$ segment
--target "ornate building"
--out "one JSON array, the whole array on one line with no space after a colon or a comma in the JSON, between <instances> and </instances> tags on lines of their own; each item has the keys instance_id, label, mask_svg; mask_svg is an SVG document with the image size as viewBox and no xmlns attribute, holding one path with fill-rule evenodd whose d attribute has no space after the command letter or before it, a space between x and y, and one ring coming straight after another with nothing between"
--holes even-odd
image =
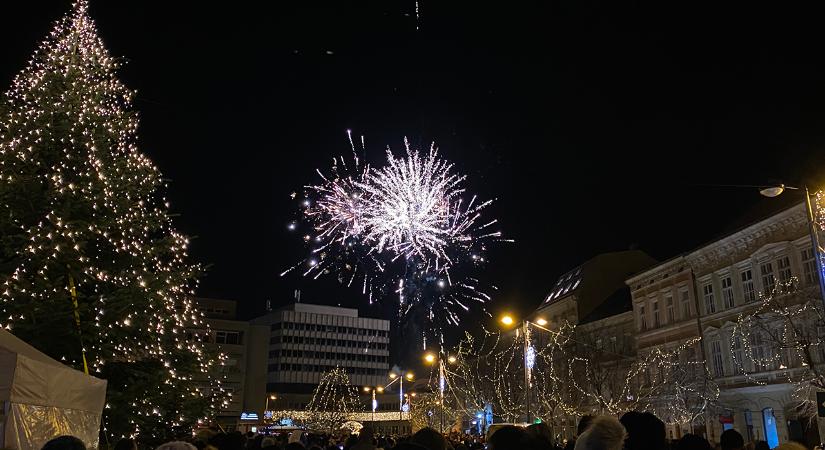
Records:
<instances>
[{"instance_id":1,"label":"ornate building","mask_svg":"<svg viewBox=\"0 0 825 450\"><path fill-rule=\"evenodd\" d=\"M800 204L745 227L729 235L653 267L628 279L626 284L631 288L639 352L643 353L663 346L676 345L689 339L701 337L701 345L696 347L694 363L703 363L704 370L696 372L696 384L702 383L708 390L718 389L718 399L693 405L695 414L689 423L684 422L685 417L667 417L670 437L677 437L688 431L703 431L709 440L717 442L723 429L735 428L748 440L767 440L771 446L789 440L812 440L807 413L799 408L805 399L796 394L802 372L808 370L806 360L796 355L796 350L769 338L787 332L779 329L780 324L764 326L764 330L744 329L742 324L750 317L765 316L766 301L775 296L782 296L785 307L797 310L812 298L819 304L818 277L804 205ZM825 355L817 354L810 360L812 365L822 363ZM793 290L779 288L793 284Z\"/></svg>"}]
</instances>

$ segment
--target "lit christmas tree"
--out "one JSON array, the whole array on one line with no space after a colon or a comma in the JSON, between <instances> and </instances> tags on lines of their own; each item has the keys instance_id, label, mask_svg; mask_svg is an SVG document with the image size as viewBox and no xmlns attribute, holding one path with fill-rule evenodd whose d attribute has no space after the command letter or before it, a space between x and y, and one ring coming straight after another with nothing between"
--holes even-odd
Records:
<instances>
[{"instance_id":1,"label":"lit christmas tree","mask_svg":"<svg viewBox=\"0 0 825 450\"><path fill-rule=\"evenodd\" d=\"M311 429L327 431L334 431L340 429L343 424L348 421L352 413L359 410L357 391L350 383L347 373L343 368L337 367L332 370L323 374L319 383L314 392L311 400L306 409L306 425Z\"/></svg>"},{"instance_id":2,"label":"lit christmas tree","mask_svg":"<svg viewBox=\"0 0 825 450\"><path fill-rule=\"evenodd\" d=\"M115 77L119 62L108 54L88 13L88 1L79 0L48 36L0 102L0 302L0 325L58 360L109 381L105 424L108 436L136 435L148 444L188 429L212 410L214 386L209 386L214 359L206 353L195 330L207 328L191 299L200 267L187 262L187 238L172 229L167 203L157 193L165 184L158 169L136 148L137 114L130 108L134 94Z\"/></svg>"}]
</instances>

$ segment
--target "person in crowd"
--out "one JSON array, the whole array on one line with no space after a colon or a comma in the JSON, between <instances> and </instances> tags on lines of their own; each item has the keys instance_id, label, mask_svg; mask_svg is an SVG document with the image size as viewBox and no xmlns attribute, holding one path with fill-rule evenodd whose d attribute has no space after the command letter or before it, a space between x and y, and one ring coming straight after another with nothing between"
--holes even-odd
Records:
<instances>
[{"instance_id":1,"label":"person in crowd","mask_svg":"<svg viewBox=\"0 0 825 450\"><path fill-rule=\"evenodd\" d=\"M277 448L276 439L272 437L268 436L262 439L261 444L261 449L264 450L273 450Z\"/></svg>"},{"instance_id":2,"label":"person in crowd","mask_svg":"<svg viewBox=\"0 0 825 450\"><path fill-rule=\"evenodd\" d=\"M344 441L344 450L350 450L353 446L357 444L358 440L356 435L352 434L351 433Z\"/></svg>"},{"instance_id":3,"label":"person in crowd","mask_svg":"<svg viewBox=\"0 0 825 450\"><path fill-rule=\"evenodd\" d=\"M350 449L353 450L375 450L375 446L373 442L374 437L374 433L371 427L364 427L358 436L357 441Z\"/></svg>"},{"instance_id":4,"label":"person in crowd","mask_svg":"<svg viewBox=\"0 0 825 450\"><path fill-rule=\"evenodd\" d=\"M589 425L583 433L579 435L576 441L574 450L621 450L624 444L627 433L623 424L613 417L607 416L599 416L592 419Z\"/></svg>"},{"instance_id":5,"label":"person in crowd","mask_svg":"<svg viewBox=\"0 0 825 450\"><path fill-rule=\"evenodd\" d=\"M728 429L723 432L720 437L720 446L721 450L742 450L745 444L742 435L734 429Z\"/></svg>"},{"instance_id":6,"label":"person in crowd","mask_svg":"<svg viewBox=\"0 0 825 450\"><path fill-rule=\"evenodd\" d=\"M196 450L196 447L192 444L187 442L181 441L173 441L162 444L155 449L158 450Z\"/></svg>"},{"instance_id":7,"label":"person in crowd","mask_svg":"<svg viewBox=\"0 0 825 450\"><path fill-rule=\"evenodd\" d=\"M781 444L773 450L806 450L806 448L802 445L796 442L787 442Z\"/></svg>"},{"instance_id":8,"label":"person in crowd","mask_svg":"<svg viewBox=\"0 0 825 450\"><path fill-rule=\"evenodd\" d=\"M581 435L586 429L588 427L594 416L590 415L583 415L580 419L577 426L576 437L566 442L564 446L564 450L573 450L575 446L575 442L577 437Z\"/></svg>"},{"instance_id":9,"label":"person in crowd","mask_svg":"<svg viewBox=\"0 0 825 450\"><path fill-rule=\"evenodd\" d=\"M713 450L709 442L705 439L700 436L692 434L685 434L682 438L677 441L675 441L673 447L672 445L673 450Z\"/></svg>"},{"instance_id":10,"label":"person in crowd","mask_svg":"<svg viewBox=\"0 0 825 450\"><path fill-rule=\"evenodd\" d=\"M410 442L424 447L430 450L447 450L447 442L442 434L432 428L426 427L416 432L411 438Z\"/></svg>"},{"instance_id":11,"label":"person in crowd","mask_svg":"<svg viewBox=\"0 0 825 450\"><path fill-rule=\"evenodd\" d=\"M525 449L530 447L530 440L528 435L524 428L513 426L504 426L495 431L490 437L488 441L488 450L518 450Z\"/></svg>"},{"instance_id":12,"label":"person in crowd","mask_svg":"<svg viewBox=\"0 0 825 450\"><path fill-rule=\"evenodd\" d=\"M130 438L121 438L115 445L113 450L137 450L137 444L135 440Z\"/></svg>"},{"instance_id":13,"label":"person in crowd","mask_svg":"<svg viewBox=\"0 0 825 450\"><path fill-rule=\"evenodd\" d=\"M754 450L770 450L770 448L767 443L766 441L765 441L760 440L756 441L754 446Z\"/></svg>"},{"instance_id":14,"label":"person in crowd","mask_svg":"<svg viewBox=\"0 0 825 450\"><path fill-rule=\"evenodd\" d=\"M666 437L666 431L664 423L650 412L638 413L640 412L631 411L626 413L621 417L620 421L624 426L627 432L627 438L624 446L625 450L664 450L668 448Z\"/></svg>"},{"instance_id":15,"label":"person in crowd","mask_svg":"<svg viewBox=\"0 0 825 450\"><path fill-rule=\"evenodd\" d=\"M76 437L68 435L63 435L49 440L42 448L42 450L86 450L85 444L81 440Z\"/></svg>"},{"instance_id":16,"label":"person in crowd","mask_svg":"<svg viewBox=\"0 0 825 450\"><path fill-rule=\"evenodd\" d=\"M533 443L533 447L537 450L553 450L553 443L552 432L546 423L542 422L536 424L532 424L526 428L529 439L531 439Z\"/></svg>"}]
</instances>

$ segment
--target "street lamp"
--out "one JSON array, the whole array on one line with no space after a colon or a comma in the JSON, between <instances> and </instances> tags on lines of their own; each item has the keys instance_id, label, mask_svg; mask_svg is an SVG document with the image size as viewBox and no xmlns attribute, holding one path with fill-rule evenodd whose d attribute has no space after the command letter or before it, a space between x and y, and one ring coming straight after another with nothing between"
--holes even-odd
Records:
<instances>
[{"instance_id":1,"label":"street lamp","mask_svg":"<svg viewBox=\"0 0 825 450\"><path fill-rule=\"evenodd\" d=\"M524 336L524 375L525 397L525 404L527 423L531 423L530 400L531 370L535 362L535 353L530 344L530 325L543 330L552 333L552 331L544 326L549 322L543 318L538 318L535 323L528 320L524 320L521 325ZM515 321L511 315L508 314L501 317L500 321L507 326L513 325Z\"/></svg>"},{"instance_id":2,"label":"street lamp","mask_svg":"<svg viewBox=\"0 0 825 450\"><path fill-rule=\"evenodd\" d=\"M436 357L436 355L432 353L427 353L424 358L428 364L434 364L436 360L438 360L439 366L439 389L440 399L439 403L440 407L440 427L439 431L443 434L444 410L444 394L446 386L446 374L445 361L443 357ZM447 362L451 364L456 364L457 358L451 355L447 357Z\"/></svg>"},{"instance_id":3,"label":"street lamp","mask_svg":"<svg viewBox=\"0 0 825 450\"><path fill-rule=\"evenodd\" d=\"M266 411L269 411L269 401L272 400L276 400L277 398L278 397L274 394L269 394L266 399L266 404L264 412L264 416L266 415Z\"/></svg>"},{"instance_id":4,"label":"street lamp","mask_svg":"<svg viewBox=\"0 0 825 450\"><path fill-rule=\"evenodd\" d=\"M375 413L378 405L376 397L376 393L383 393L384 387L380 386L374 387L364 386L364 392L372 392L372 400L371 404L372 410L372 416L373 428L375 425Z\"/></svg>"},{"instance_id":5,"label":"street lamp","mask_svg":"<svg viewBox=\"0 0 825 450\"><path fill-rule=\"evenodd\" d=\"M766 197L773 198L778 196L787 190L791 190L804 191L806 210L806 216L809 227L810 236L817 264L818 276L821 298L825 305L825 278L823 278L823 267L822 254L823 250L820 244L816 226L815 216L811 202L811 195L806 185L802 188L781 184L776 186L768 186L760 187L760 194Z\"/></svg>"},{"instance_id":6,"label":"street lamp","mask_svg":"<svg viewBox=\"0 0 825 450\"><path fill-rule=\"evenodd\" d=\"M403 376L401 371L396 372L395 370L390 372L389 376L391 380L384 388L387 388L393 384L397 381L399 382L399 420L403 420L403 409L404 401L403 384L405 377L408 382L412 382L414 378L413 372L408 371Z\"/></svg>"}]
</instances>

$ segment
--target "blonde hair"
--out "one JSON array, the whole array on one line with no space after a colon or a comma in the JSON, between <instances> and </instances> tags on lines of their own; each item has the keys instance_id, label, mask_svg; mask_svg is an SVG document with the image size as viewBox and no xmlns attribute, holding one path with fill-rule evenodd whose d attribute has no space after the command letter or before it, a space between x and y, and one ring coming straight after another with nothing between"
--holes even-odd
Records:
<instances>
[{"instance_id":1,"label":"blonde hair","mask_svg":"<svg viewBox=\"0 0 825 450\"><path fill-rule=\"evenodd\" d=\"M625 428L616 418L608 416L599 416L594 418L586 430L578 438L575 445L575 450L622 450L627 434Z\"/></svg>"},{"instance_id":2,"label":"blonde hair","mask_svg":"<svg viewBox=\"0 0 825 450\"><path fill-rule=\"evenodd\" d=\"M773 450L806 450L806 448L802 445L798 443L794 442L788 442L781 444Z\"/></svg>"}]
</instances>

